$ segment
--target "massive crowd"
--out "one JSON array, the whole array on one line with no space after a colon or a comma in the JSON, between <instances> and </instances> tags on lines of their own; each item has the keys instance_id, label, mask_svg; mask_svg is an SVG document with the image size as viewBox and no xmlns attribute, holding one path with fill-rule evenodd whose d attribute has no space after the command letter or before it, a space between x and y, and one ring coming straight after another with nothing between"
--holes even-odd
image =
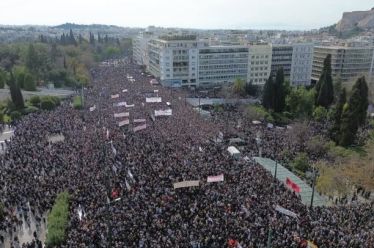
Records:
<instances>
[{"instance_id":1,"label":"massive crowd","mask_svg":"<svg viewBox=\"0 0 374 248\"><path fill-rule=\"evenodd\" d=\"M130 62L126 60L114 64L108 63L92 70L93 83L84 91L84 111L74 110L67 101L55 110L32 114L25 117L15 125L15 134L5 153L1 157L0 184L0 201L5 205L5 219L0 222L1 243L7 235L11 237L11 247L42 247L36 234L32 243L20 245L15 234L24 221L34 218L39 223L45 222L45 214L52 206L57 193L67 190L72 194L67 240L61 247L166 247L266 247L270 240L272 247L307 247L307 239L322 248L339 247L374 247L374 216L373 203L308 208L302 204L298 195L286 188L283 183L274 181L271 174L251 160L235 159L227 151L227 143L215 140L221 130L225 136L241 132L247 143L242 151L244 156L251 157L259 153L255 138L260 130L264 146L263 155L281 159L281 151L272 149L285 141L270 131L260 126L244 125L236 130L227 128L226 118L217 118L214 122L205 120L186 103L183 92L167 89L149 83L149 78ZM186 180L201 180L198 187L174 189L173 183ZM114 118L114 113L129 112L129 124L119 127L118 122L122 119ZM154 117L154 110L172 108L172 116ZM297 219L274 210L277 204L297 214ZM224 175L224 182L206 183L207 176ZM134 123L135 119L145 119L146 128L134 133L133 128L145 123ZM47 138L55 134L64 135L64 141L53 143ZM150 96L162 97L162 103L146 103L145 99ZM126 102L126 106L115 107L114 103ZM118 94L118 98L110 97Z\"/></svg>"}]
</instances>

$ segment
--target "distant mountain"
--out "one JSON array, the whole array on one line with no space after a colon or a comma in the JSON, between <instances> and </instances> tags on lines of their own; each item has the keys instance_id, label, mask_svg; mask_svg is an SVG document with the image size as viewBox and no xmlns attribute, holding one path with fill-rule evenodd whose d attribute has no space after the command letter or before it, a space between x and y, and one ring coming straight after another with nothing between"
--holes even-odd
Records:
<instances>
[{"instance_id":1,"label":"distant mountain","mask_svg":"<svg viewBox=\"0 0 374 248\"><path fill-rule=\"evenodd\" d=\"M374 30L374 8L370 9L372 10L365 11L361 11L345 12L344 11L342 19L336 24L335 29L339 32L350 32L355 30L359 31L360 30L364 31L365 30Z\"/></svg>"},{"instance_id":2,"label":"distant mountain","mask_svg":"<svg viewBox=\"0 0 374 248\"><path fill-rule=\"evenodd\" d=\"M123 27L112 25L94 24L86 25L70 23L66 23L56 26L51 27L53 28L60 29L64 29L68 30L73 29L105 29L109 27L110 28L114 28L123 29Z\"/></svg>"}]
</instances>

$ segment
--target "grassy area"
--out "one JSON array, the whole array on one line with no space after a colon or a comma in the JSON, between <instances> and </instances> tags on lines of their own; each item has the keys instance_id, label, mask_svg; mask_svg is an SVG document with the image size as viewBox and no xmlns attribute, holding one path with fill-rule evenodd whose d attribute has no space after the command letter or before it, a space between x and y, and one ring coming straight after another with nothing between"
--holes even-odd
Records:
<instances>
[{"instance_id":1,"label":"grassy area","mask_svg":"<svg viewBox=\"0 0 374 248\"><path fill-rule=\"evenodd\" d=\"M372 131L367 142L364 146L360 147L345 148L329 143L328 148L328 155L334 162L334 163L323 161L318 162L316 166L319 168L320 176L317 181L317 189L322 193L330 196L334 196L338 195L341 196L349 194L354 187L361 187L368 191L374 191L374 153L373 155L374 147L374 131Z\"/></svg>"},{"instance_id":2,"label":"grassy area","mask_svg":"<svg viewBox=\"0 0 374 248\"><path fill-rule=\"evenodd\" d=\"M66 237L66 230L68 225L69 211L69 206L70 196L68 192L63 192L58 194L54 204L51 211L48 216L47 232L46 239L46 247L53 247L61 245L65 241Z\"/></svg>"}]
</instances>

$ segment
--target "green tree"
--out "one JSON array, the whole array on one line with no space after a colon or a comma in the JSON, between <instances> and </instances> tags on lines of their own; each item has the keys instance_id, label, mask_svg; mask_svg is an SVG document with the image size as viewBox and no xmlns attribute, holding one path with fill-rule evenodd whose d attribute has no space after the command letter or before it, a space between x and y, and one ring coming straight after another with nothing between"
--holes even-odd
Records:
<instances>
[{"instance_id":1,"label":"green tree","mask_svg":"<svg viewBox=\"0 0 374 248\"><path fill-rule=\"evenodd\" d=\"M7 75L6 71L1 68L0 69L0 87L1 89L4 88L7 81Z\"/></svg>"},{"instance_id":2,"label":"green tree","mask_svg":"<svg viewBox=\"0 0 374 248\"><path fill-rule=\"evenodd\" d=\"M293 87L290 91L286 98L286 102L287 110L291 112L294 117L301 118L306 118L312 115L314 104L315 93L314 89L308 90L304 87Z\"/></svg>"},{"instance_id":3,"label":"green tree","mask_svg":"<svg viewBox=\"0 0 374 248\"><path fill-rule=\"evenodd\" d=\"M240 78L236 78L234 82L233 89L235 94L239 95L240 96L244 96L245 94L245 84L246 84L244 80Z\"/></svg>"},{"instance_id":4,"label":"green tree","mask_svg":"<svg viewBox=\"0 0 374 248\"><path fill-rule=\"evenodd\" d=\"M340 75L338 75L334 80L333 89L334 87L334 102L338 102L339 100L340 95L342 90L344 89L342 84L342 80Z\"/></svg>"},{"instance_id":5,"label":"green tree","mask_svg":"<svg viewBox=\"0 0 374 248\"><path fill-rule=\"evenodd\" d=\"M330 135L335 142L338 142L339 140L339 133L341 126L341 120L344 106L346 103L346 92L345 88L343 88L339 96L339 98L337 104L336 103L333 119L334 117L334 123L332 128L330 132Z\"/></svg>"},{"instance_id":6,"label":"green tree","mask_svg":"<svg viewBox=\"0 0 374 248\"><path fill-rule=\"evenodd\" d=\"M24 90L29 91L36 91L36 85L35 78L29 73L27 73L24 78L23 87L24 85Z\"/></svg>"},{"instance_id":7,"label":"green tree","mask_svg":"<svg viewBox=\"0 0 374 248\"><path fill-rule=\"evenodd\" d=\"M25 63L26 67L32 72L36 73L38 69L39 61L38 55L33 44L31 43L30 43L27 51Z\"/></svg>"},{"instance_id":8,"label":"green tree","mask_svg":"<svg viewBox=\"0 0 374 248\"><path fill-rule=\"evenodd\" d=\"M8 82L9 87L12 101L17 109L23 109L24 107L24 101L22 93L20 88L16 82L16 81L14 77L13 72L10 72L10 76Z\"/></svg>"},{"instance_id":9,"label":"green tree","mask_svg":"<svg viewBox=\"0 0 374 248\"><path fill-rule=\"evenodd\" d=\"M343 111L341 121L340 135L339 140L339 144L343 146L348 146L353 144L358 130L359 126L365 123L368 105L368 88L366 82L365 77L362 77L357 80L355 84L352 88L352 94L349 99L348 103L343 107Z\"/></svg>"},{"instance_id":10,"label":"green tree","mask_svg":"<svg viewBox=\"0 0 374 248\"><path fill-rule=\"evenodd\" d=\"M316 98L316 106L322 106L326 108L327 108L333 103L334 99L334 95L333 82L331 72L332 74L331 63L331 54L327 55L327 56L324 61L324 65L322 73L319 80L316 85L315 87L316 93L317 91Z\"/></svg>"},{"instance_id":11,"label":"green tree","mask_svg":"<svg viewBox=\"0 0 374 248\"><path fill-rule=\"evenodd\" d=\"M275 87L274 82L272 76L270 76L266 83L265 83L263 91L262 102L263 107L268 110L273 109L274 109L274 103Z\"/></svg>"},{"instance_id":12,"label":"green tree","mask_svg":"<svg viewBox=\"0 0 374 248\"><path fill-rule=\"evenodd\" d=\"M326 121L326 120L328 113L327 109L321 106L319 106L315 108L313 112L313 119L320 122L322 121Z\"/></svg>"},{"instance_id":13,"label":"green tree","mask_svg":"<svg viewBox=\"0 0 374 248\"><path fill-rule=\"evenodd\" d=\"M357 91L355 90L359 91L359 98L360 100L358 122L359 120L359 126L361 126L365 124L367 116L367 111L369 103L368 97L369 91L367 83L365 78L364 76L360 78L359 78L355 84L352 89L352 92Z\"/></svg>"},{"instance_id":14,"label":"green tree","mask_svg":"<svg viewBox=\"0 0 374 248\"><path fill-rule=\"evenodd\" d=\"M285 106L286 92L286 88L284 78L284 73L283 68L279 68L276 74L275 85L275 93L274 97L275 101L274 107L274 111L279 113L284 111Z\"/></svg>"}]
</instances>

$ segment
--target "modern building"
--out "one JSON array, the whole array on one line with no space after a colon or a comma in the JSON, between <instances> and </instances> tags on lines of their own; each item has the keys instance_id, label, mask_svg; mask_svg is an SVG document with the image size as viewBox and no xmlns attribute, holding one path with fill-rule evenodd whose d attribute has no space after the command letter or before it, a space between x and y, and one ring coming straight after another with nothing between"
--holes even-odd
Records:
<instances>
[{"instance_id":1,"label":"modern building","mask_svg":"<svg viewBox=\"0 0 374 248\"><path fill-rule=\"evenodd\" d=\"M249 48L248 74L247 81L255 85L263 85L268 79L270 75L271 70L272 56L272 49L271 45L267 44L258 44L254 45L250 45Z\"/></svg>"},{"instance_id":2,"label":"modern building","mask_svg":"<svg viewBox=\"0 0 374 248\"><path fill-rule=\"evenodd\" d=\"M264 85L270 76L274 76L277 70L282 67L284 70L285 77L291 80L291 85L309 85L312 71L313 44L305 43L286 45L273 45L264 43L252 44L244 43L240 45L209 45L209 39L198 40L196 35L184 34L154 36L152 32L146 32L139 35L134 41L134 60L140 65L145 65L147 70L160 81L162 85L174 87L186 87L193 86L205 88L219 86L232 83L238 78L255 85Z\"/></svg>"},{"instance_id":3,"label":"modern building","mask_svg":"<svg viewBox=\"0 0 374 248\"><path fill-rule=\"evenodd\" d=\"M200 87L210 87L232 83L238 78L247 81L248 69L248 48L245 46L208 46L210 47L198 48L198 82Z\"/></svg>"},{"instance_id":4,"label":"modern building","mask_svg":"<svg viewBox=\"0 0 374 248\"><path fill-rule=\"evenodd\" d=\"M281 68L283 68L285 78L290 78L292 61L293 48L292 44L283 45L278 45L273 44L272 47L272 54L271 75L275 76L277 71Z\"/></svg>"},{"instance_id":5,"label":"modern building","mask_svg":"<svg viewBox=\"0 0 374 248\"><path fill-rule=\"evenodd\" d=\"M336 78L336 77L340 77L342 81L349 81L354 80L361 76L366 76L370 78L374 76L373 71L374 73L374 47L372 46L351 47L347 46L316 46L314 49L313 61L312 76L312 80L318 81L323 69L323 64L324 60L328 54L331 54L331 58L332 76Z\"/></svg>"},{"instance_id":6,"label":"modern building","mask_svg":"<svg viewBox=\"0 0 374 248\"><path fill-rule=\"evenodd\" d=\"M313 60L313 53L314 43L294 43L292 44L283 44L281 45L277 44L272 46L272 54L271 75L275 76L278 69L283 68L285 78L289 80L291 85L295 86L306 85L311 85L311 79Z\"/></svg>"},{"instance_id":7,"label":"modern building","mask_svg":"<svg viewBox=\"0 0 374 248\"><path fill-rule=\"evenodd\" d=\"M313 63L313 59L314 43L294 43L293 46L292 61L291 65L290 80L290 84L293 86L298 86L302 85L306 86L311 84L312 67Z\"/></svg>"},{"instance_id":8,"label":"modern building","mask_svg":"<svg viewBox=\"0 0 374 248\"><path fill-rule=\"evenodd\" d=\"M183 86L194 86L197 84L198 74L198 47L204 46L204 43L197 41L196 36L192 35L176 35L172 36L164 36L152 39L148 42L149 46L149 64L146 65L149 72L160 80L161 83L166 86L178 87Z\"/></svg>"}]
</instances>

